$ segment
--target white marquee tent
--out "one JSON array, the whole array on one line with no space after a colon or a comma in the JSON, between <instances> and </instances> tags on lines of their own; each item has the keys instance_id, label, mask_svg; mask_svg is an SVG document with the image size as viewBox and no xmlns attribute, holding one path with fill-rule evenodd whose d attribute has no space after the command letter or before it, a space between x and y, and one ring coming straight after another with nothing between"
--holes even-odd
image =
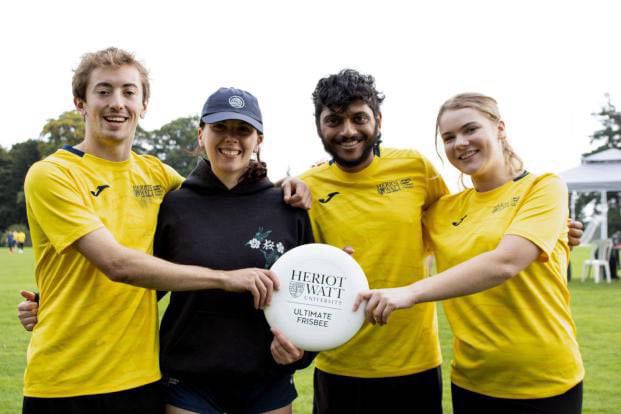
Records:
<instances>
[{"instance_id":1,"label":"white marquee tent","mask_svg":"<svg viewBox=\"0 0 621 414\"><path fill-rule=\"evenodd\" d=\"M603 218L607 215L608 205L606 192L613 191L621 191L621 150L617 149L609 149L604 151L584 157L579 167L560 173L560 176L565 180L572 195L571 199L572 217L575 215L575 201L577 192L600 192ZM601 239L608 238L607 229L607 219L594 220L602 223Z\"/></svg>"}]
</instances>

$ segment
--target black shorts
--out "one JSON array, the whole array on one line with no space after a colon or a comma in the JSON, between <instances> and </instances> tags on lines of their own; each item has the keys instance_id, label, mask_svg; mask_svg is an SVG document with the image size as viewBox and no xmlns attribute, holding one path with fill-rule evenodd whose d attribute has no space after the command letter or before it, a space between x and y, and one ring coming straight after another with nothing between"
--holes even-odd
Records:
<instances>
[{"instance_id":1,"label":"black shorts","mask_svg":"<svg viewBox=\"0 0 621 414\"><path fill-rule=\"evenodd\" d=\"M498 398L487 396L461 388L451 383L453 408L453 414L468 414L472 413L489 414L495 413L512 414L580 414L582 411L582 381L568 391L560 395L546 398L532 399L512 399Z\"/></svg>"},{"instance_id":2,"label":"black shorts","mask_svg":"<svg viewBox=\"0 0 621 414\"><path fill-rule=\"evenodd\" d=\"M442 414L442 385L441 368L437 367L423 372L405 376L378 378L358 378L330 374L315 368L314 378L313 414L352 414L401 413Z\"/></svg>"},{"instance_id":3,"label":"black shorts","mask_svg":"<svg viewBox=\"0 0 621 414\"><path fill-rule=\"evenodd\" d=\"M164 414L164 405L161 396L161 390L158 382L132 389L111 393L71 397L51 398L23 397L22 414L148 414Z\"/></svg>"},{"instance_id":4,"label":"black shorts","mask_svg":"<svg viewBox=\"0 0 621 414\"><path fill-rule=\"evenodd\" d=\"M165 403L175 407L203 414L210 414L231 413L240 414L261 413L288 406L298 396L294 384L292 375L285 375L284 377L261 383L245 385L225 383L211 384L199 383L171 378L162 379Z\"/></svg>"}]
</instances>

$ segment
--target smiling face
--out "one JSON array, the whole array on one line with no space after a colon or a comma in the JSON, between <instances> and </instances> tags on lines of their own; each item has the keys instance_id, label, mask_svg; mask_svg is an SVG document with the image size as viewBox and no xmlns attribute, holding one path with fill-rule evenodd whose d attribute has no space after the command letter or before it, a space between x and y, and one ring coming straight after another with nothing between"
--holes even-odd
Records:
<instances>
[{"instance_id":1,"label":"smiling face","mask_svg":"<svg viewBox=\"0 0 621 414\"><path fill-rule=\"evenodd\" d=\"M254 127L247 123L239 120L225 120L216 123L206 124L198 130L199 145L204 149L210 162L214 173L229 189L238 184L240 178L248 168L252 154L258 150L263 138Z\"/></svg>"},{"instance_id":2,"label":"smiling face","mask_svg":"<svg viewBox=\"0 0 621 414\"><path fill-rule=\"evenodd\" d=\"M464 109L446 110L439 119L438 125L447 158L455 168L464 174L470 175L477 189L496 185L496 181L506 180L505 175L509 175L509 171L505 163L501 140L504 139L505 127L503 120L495 121L474 108L462 108Z\"/></svg>"},{"instance_id":3,"label":"smiling face","mask_svg":"<svg viewBox=\"0 0 621 414\"><path fill-rule=\"evenodd\" d=\"M77 110L83 115L85 122L85 141L99 146L116 145L121 144L131 146L139 119L143 116L146 110L146 104L143 100L142 82L138 69L132 65L124 65L119 67L98 67L91 72L87 86L85 101L77 97L73 99Z\"/></svg>"},{"instance_id":4,"label":"smiling face","mask_svg":"<svg viewBox=\"0 0 621 414\"><path fill-rule=\"evenodd\" d=\"M373 158L372 149L378 138L381 124L381 113L376 117L370 107L362 99L353 102L342 111L335 111L325 106L319 116L318 131L325 149L334 159L338 165L346 171L353 172L360 171L370 164Z\"/></svg>"}]
</instances>

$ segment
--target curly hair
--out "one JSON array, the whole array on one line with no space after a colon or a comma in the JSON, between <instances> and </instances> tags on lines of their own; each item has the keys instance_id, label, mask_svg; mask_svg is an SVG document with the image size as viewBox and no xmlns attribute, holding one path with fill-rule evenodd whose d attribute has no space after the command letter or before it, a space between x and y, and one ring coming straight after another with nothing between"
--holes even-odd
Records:
<instances>
[{"instance_id":1,"label":"curly hair","mask_svg":"<svg viewBox=\"0 0 621 414\"><path fill-rule=\"evenodd\" d=\"M315 108L315 118L317 126L319 126L319 118L322 111L325 107L337 112L343 111L354 101L361 100L365 102L371 109L376 118L379 112L381 104L386 96L376 90L375 81L373 75L364 75L353 69L343 69L337 74L330 75L319 80L315 89L312 95Z\"/></svg>"}]
</instances>

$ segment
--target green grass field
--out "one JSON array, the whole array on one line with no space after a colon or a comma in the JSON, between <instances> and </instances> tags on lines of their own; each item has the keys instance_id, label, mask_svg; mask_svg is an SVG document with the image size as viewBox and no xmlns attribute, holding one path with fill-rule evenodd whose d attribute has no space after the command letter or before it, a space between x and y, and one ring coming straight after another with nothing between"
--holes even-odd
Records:
<instances>
[{"instance_id":1,"label":"green grass field","mask_svg":"<svg viewBox=\"0 0 621 414\"><path fill-rule=\"evenodd\" d=\"M572 310L578 329L578 338L587 373L584 385L584 414L617 414L621 412L621 353L621 283L595 285L592 280L582 283L579 280L581 264L587 254L586 248L580 247L571 255L574 272L574 279L570 284L572 299ZM23 255L8 255L5 248L0 253L0 413L19 413L21 409L21 392L26 350L30 334L22 329L16 318L16 306L20 301L19 288L34 288L34 269L32 251L28 248ZM450 386L449 377L451 354L451 334L440 305L439 309L440 331L444 361L443 367L444 383L444 412L450 414ZM312 367L296 374L296 383L300 396L296 401L294 407L296 413L310 413L312 400Z\"/></svg>"}]
</instances>

